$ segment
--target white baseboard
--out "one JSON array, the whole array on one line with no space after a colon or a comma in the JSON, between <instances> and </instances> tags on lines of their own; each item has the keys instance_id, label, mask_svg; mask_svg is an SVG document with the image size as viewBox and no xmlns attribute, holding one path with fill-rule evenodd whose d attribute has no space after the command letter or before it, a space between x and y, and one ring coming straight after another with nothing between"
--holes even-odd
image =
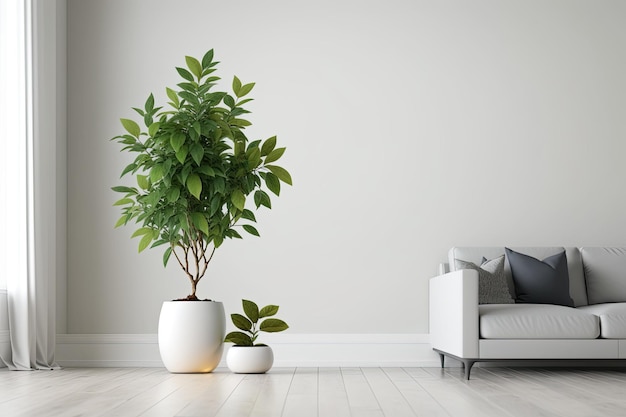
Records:
<instances>
[{"instance_id":1,"label":"white baseboard","mask_svg":"<svg viewBox=\"0 0 626 417\"><path fill-rule=\"evenodd\" d=\"M439 357L432 351L427 334L263 334L263 341L274 349L275 367L319 367L323 366L344 367L439 367ZM163 367L158 350L157 334L58 334L57 339L56 361L62 366L69 367ZM228 343L220 367L226 367L224 360Z\"/></svg>"}]
</instances>

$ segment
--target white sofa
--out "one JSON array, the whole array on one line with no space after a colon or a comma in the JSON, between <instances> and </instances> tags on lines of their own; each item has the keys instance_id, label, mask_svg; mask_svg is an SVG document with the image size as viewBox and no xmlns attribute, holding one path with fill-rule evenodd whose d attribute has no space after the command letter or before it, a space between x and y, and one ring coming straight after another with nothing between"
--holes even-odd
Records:
<instances>
[{"instance_id":1,"label":"white sofa","mask_svg":"<svg viewBox=\"0 0 626 417\"><path fill-rule=\"evenodd\" d=\"M569 278L569 293L574 306L528 303L501 304L479 304L479 272L474 269L455 270L456 259L481 265L482 261L496 258L506 253L504 247L456 247L449 251L449 272L431 279L429 292L430 310L430 332L432 348L440 355L442 368L446 356L461 361L465 369L465 378L469 379L472 366L481 361L526 360L613 360L626 359L626 248L581 248L545 247L511 248L515 251L540 260L565 251ZM505 258L504 275L513 300L517 297L508 254Z\"/></svg>"}]
</instances>

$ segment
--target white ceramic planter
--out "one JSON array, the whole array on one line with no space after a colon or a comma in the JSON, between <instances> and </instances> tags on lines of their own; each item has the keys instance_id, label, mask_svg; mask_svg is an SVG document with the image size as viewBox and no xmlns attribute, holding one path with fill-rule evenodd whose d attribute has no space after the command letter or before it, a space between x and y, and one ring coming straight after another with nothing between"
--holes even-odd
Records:
<instances>
[{"instance_id":1,"label":"white ceramic planter","mask_svg":"<svg viewBox=\"0 0 626 417\"><path fill-rule=\"evenodd\" d=\"M228 351L227 356L227 365L232 372L237 373L265 373L272 367L274 358L272 349L268 346L231 346Z\"/></svg>"},{"instance_id":2,"label":"white ceramic planter","mask_svg":"<svg viewBox=\"0 0 626 417\"><path fill-rule=\"evenodd\" d=\"M159 348L162 360L166 368L173 373L203 373L210 372L216 368L221 359L223 351L223 342L225 335L225 314L222 302L204 301L165 301L162 306L159 320L158 335Z\"/></svg>"}]
</instances>

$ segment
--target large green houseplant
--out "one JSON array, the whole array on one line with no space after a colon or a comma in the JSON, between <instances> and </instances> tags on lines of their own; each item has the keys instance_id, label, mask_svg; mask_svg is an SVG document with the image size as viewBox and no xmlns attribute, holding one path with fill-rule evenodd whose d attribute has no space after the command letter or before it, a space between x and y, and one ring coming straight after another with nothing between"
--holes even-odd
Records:
<instances>
[{"instance_id":1,"label":"large green houseplant","mask_svg":"<svg viewBox=\"0 0 626 417\"><path fill-rule=\"evenodd\" d=\"M252 193L256 208L263 206L271 209L271 201L266 189L278 197L282 182L292 185L292 180L288 171L274 163L283 155L285 148L276 146L276 138L249 141L243 130L252 123L242 117L249 113L243 106L253 99L247 97L255 83L244 84L235 76L232 83L232 94L213 90L220 78L214 75L218 62L214 61L214 53L211 49L201 60L186 56L186 68L175 68L182 79L177 89L167 88L169 111L156 106L154 96L150 94L143 108L133 108L141 116L145 129L131 119L120 119L126 133L112 138L124 146L122 150L136 154L134 161L123 169L122 176L131 173L136 176L137 187L122 185L112 188L125 196L114 204L121 206L123 214L117 222L116 227L135 221L139 226L132 236L140 237L139 252L149 247L165 246L162 262L165 266L173 255L191 283L191 292L187 300L197 300L197 285L204 276L215 251L227 239L242 237L240 230L258 236L258 231L251 223L256 222L255 215L247 206L248 198Z\"/></svg>"},{"instance_id":2,"label":"large green houseplant","mask_svg":"<svg viewBox=\"0 0 626 417\"><path fill-rule=\"evenodd\" d=\"M166 88L169 108L156 106L154 96L150 94L143 107L134 109L142 118L143 129L135 120L123 118L121 122L126 132L112 139L124 145L122 150L136 155L133 162L123 169L122 176L129 174L135 175L137 185L120 185L112 188L124 196L114 204L122 207L122 214L115 227L134 222L138 227L131 237L139 237L139 252L149 248L164 246L163 261L165 267L173 256L191 284L191 293L185 298L163 302L159 319L158 339L161 357L167 369L173 372L211 372L218 364L222 356L225 327L224 309L222 302L197 302L197 286L206 273L215 252L227 239L242 238L242 232L258 236L255 216L249 206L272 208L268 191L279 196L282 182L291 185L291 177L287 170L275 164L285 151L285 147L277 147L276 136L263 140L249 140L243 131L251 124L245 117L250 112L244 108L254 83L243 84L235 75L232 82L232 93L214 90L219 79L214 73L218 62L214 61L214 52L210 49L201 60L186 56L186 68L175 68L182 79L176 88Z\"/></svg>"}]
</instances>

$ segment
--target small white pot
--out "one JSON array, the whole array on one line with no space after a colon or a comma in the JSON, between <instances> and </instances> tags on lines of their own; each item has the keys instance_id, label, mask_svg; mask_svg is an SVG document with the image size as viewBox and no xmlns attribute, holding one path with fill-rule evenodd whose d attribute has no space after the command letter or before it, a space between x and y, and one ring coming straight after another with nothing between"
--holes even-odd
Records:
<instances>
[{"instance_id":1,"label":"small white pot","mask_svg":"<svg viewBox=\"0 0 626 417\"><path fill-rule=\"evenodd\" d=\"M272 367L274 358L272 349L268 346L231 346L228 351L226 360L228 368L235 373L265 373Z\"/></svg>"},{"instance_id":2,"label":"small white pot","mask_svg":"<svg viewBox=\"0 0 626 417\"><path fill-rule=\"evenodd\" d=\"M159 319L158 334L159 349L163 363L168 370L173 373L203 373L210 372L217 367L221 359L223 351L223 342L225 335L225 314L222 302L206 301L167 301L163 303Z\"/></svg>"}]
</instances>

